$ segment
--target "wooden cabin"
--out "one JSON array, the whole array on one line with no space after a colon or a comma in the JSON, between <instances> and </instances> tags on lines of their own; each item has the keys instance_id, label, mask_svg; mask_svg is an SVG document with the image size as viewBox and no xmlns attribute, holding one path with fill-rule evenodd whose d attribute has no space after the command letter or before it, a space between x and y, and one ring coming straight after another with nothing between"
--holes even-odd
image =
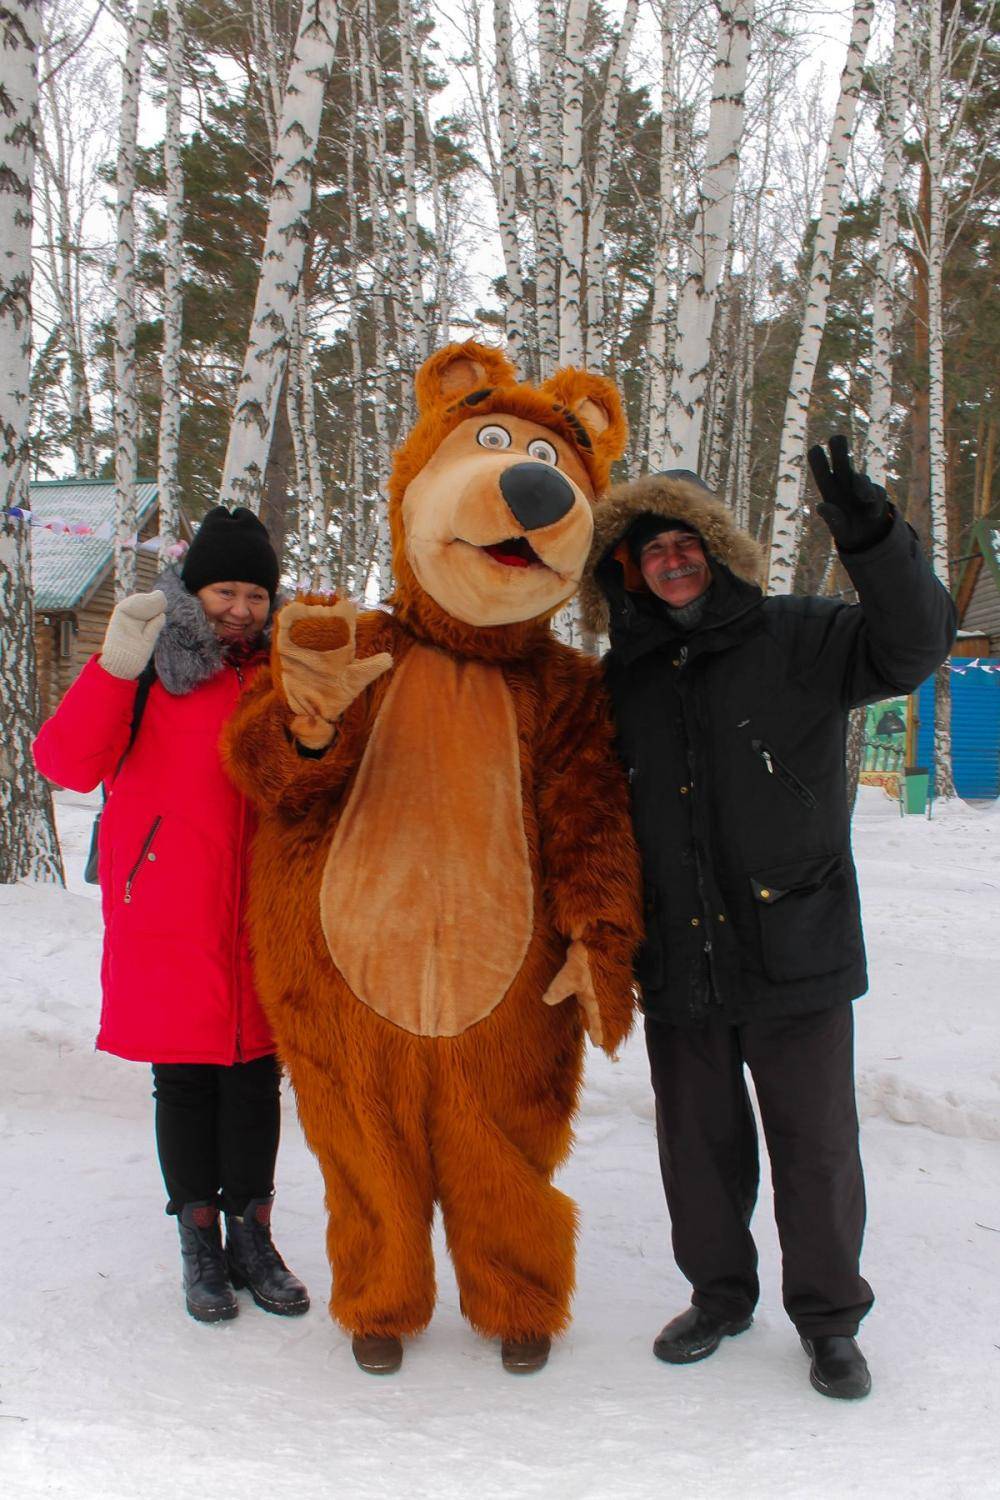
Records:
<instances>
[{"instance_id":1,"label":"wooden cabin","mask_svg":"<svg viewBox=\"0 0 1000 1500\"><path fill-rule=\"evenodd\" d=\"M44 524L32 528L32 562L36 655L42 719L50 715L91 655L99 651L115 601L113 546L115 515L115 488L113 480L73 479L33 482L29 488L32 513ZM152 480L137 483L137 530L140 542L156 537L158 530L157 486ZM140 551L137 560L137 589L150 589L162 566L158 553ZM44 523L54 520L91 527L95 535L77 535L45 530ZM189 541L192 530L182 517L182 533Z\"/></svg>"},{"instance_id":2,"label":"wooden cabin","mask_svg":"<svg viewBox=\"0 0 1000 1500\"><path fill-rule=\"evenodd\" d=\"M966 561L955 595L958 617L959 636L953 654L970 657L1000 657L1000 522L983 518L974 525L972 533L973 553Z\"/></svg>"}]
</instances>

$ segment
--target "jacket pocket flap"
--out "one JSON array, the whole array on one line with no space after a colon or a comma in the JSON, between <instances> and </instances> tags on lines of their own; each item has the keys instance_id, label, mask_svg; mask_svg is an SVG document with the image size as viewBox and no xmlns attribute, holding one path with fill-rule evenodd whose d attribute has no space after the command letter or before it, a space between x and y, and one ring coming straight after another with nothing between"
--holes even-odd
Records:
<instances>
[{"instance_id":1,"label":"jacket pocket flap","mask_svg":"<svg viewBox=\"0 0 1000 1500\"><path fill-rule=\"evenodd\" d=\"M763 904L772 904L792 892L809 892L819 889L843 869L843 855L834 855L809 858L756 872L749 877L754 897Z\"/></svg>"}]
</instances>

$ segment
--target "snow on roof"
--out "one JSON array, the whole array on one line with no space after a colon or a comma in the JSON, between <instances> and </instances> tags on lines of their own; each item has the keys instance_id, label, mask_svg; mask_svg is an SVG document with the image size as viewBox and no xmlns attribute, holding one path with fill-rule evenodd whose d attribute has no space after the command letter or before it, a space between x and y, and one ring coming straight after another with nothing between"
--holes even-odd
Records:
<instances>
[{"instance_id":1,"label":"snow on roof","mask_svg":"<svg viewBox=\"0 0 1000 1500\"><path fill-rule=\"evenodd\" d=\"M30 507L42 524L32 530L32 569L35 607L38 612L71 610L90 593L113 563L113 540L115 516L115 486L113 480L71 479L30 483ZM158 489L154 481L137 482L137 524L140 529L155 507ZM94 528L110 527L110 537L72 535L45 530L43 523L58 519L72 526L80 523Z\"/></svg>"}]
</instances>

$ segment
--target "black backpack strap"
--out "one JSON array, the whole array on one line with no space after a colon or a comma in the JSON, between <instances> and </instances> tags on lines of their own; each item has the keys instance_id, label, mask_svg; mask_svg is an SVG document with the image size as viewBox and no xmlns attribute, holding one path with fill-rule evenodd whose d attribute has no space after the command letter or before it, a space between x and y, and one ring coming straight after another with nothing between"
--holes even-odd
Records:
<instances>
[{"instance_id":1,"label":"black backpack strap","mask_svg":"<svg viewBox=\"0 0 1000 1500\"><path fill-rule=\"evenodd\" d=\"M156 679L155 662L151 659L137 679L137 689L132 712L128 741L116 767L113 779L117 778L126 757L133 746L139 730L151 688Z\"/></svg>"}]
</instances>

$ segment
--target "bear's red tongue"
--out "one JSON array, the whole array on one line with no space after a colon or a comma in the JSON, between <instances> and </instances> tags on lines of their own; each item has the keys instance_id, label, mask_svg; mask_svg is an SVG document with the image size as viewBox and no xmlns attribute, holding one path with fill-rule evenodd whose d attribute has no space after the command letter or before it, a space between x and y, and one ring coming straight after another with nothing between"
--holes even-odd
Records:
<instances>
[{"instance_id":1,"label":"bear's red tongue","mask_svg":"<svg viewBox=\"0 0 1000 1500\"><path fill-rule=\"evenodd\" d=\"M514 538L495 544L486 546L482 549L496 561L506 566L525 568L534 565L541 565L541 561L524 538Z\"/></svg>"}]
</instances>

